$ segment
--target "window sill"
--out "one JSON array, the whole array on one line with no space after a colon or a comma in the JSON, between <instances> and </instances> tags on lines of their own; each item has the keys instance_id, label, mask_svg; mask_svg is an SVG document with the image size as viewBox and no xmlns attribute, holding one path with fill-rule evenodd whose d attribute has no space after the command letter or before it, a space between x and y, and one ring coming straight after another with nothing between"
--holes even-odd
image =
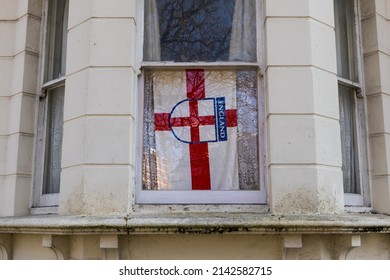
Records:
<instances>
[{"instance_id":1,"label":"window sill","mask_svg":"<svg viewBox=\"0 0 390 280\"><path fill-rule=\"evenodd\" d=\"M218 233L231 233L236 234L240 233L251 234L291 233L300 234L335 234L348 233L352 234L367 233L390 233L390 217L385 215L371 214L312 215L280 215L249 213L187 213L175 214L171 213L159 214L142 214L136 213L126 217L100 216L70 216L48 215L39 215L24 217L10 217L0 218L0 233L52 234L124 234L144 234L191 233L195 234Z\"/></svg>"},{"instance_id":2,"label":"window sill","mask_svg":"<svg viewBox=\"0 0 390 280\"><path fill-rule=\"evenodd\" d=\"M143 69L154 69L157 67L160 69L175 69L196 68L200 68L217 69L224 68L222 69L230 68L234 69L241 68L245 69L248 68L259 68L259 63L255 62L240 62L232 61L210 62L183 62L161 61L156 62L142 62L141 67Z\"/></svg>"},{"instance_id":3,"label":"window sill","mask_svg":"<svg viewBox=\"0 0 390 280\"><path fill-rule=\"evenodd\" d=\"M42 215L53 214L57 214L58 212L58 206L56 207L44 207L30 208L30 214L35 215Z\"/></svg>"},{"instance_id":4,"label":"window sill","mask_svg":"<svg viewBox=\"0 0 390 280\"><path fill-rule=\"evenodd\" d=\"M354 213L369 214L373 212L373 208L369 207L359 206L345 206L345 212L348 213Z\"/></svg>"}]
</instances>

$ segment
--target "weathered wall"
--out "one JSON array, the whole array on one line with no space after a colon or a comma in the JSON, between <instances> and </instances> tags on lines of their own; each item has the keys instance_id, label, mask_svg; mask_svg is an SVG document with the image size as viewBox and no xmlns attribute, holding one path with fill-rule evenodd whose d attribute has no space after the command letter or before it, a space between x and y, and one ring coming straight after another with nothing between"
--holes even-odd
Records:
<instances>
[{"instance_id":1,"label":"weathered wall","mask_svg":"<svg viewBox=\"0 0 390 280\"><path fill-rule=\"evenodd\" d=\"M117 248L104 248L100 235L53 236L54 249L43 245L46 237L41 235L15 234L12 238L12 250L8 251L11 257L16 260L41 259L53 260L62 255L67 259L135 259L139 260L156 259L227 259L295 259L308 260L331 259L354 259L358 260L377 259L390 259L390 240L388 234L371 234L359 236L359 244L351 245L351 235L298 235L301 243L294 247L289 246L290 242L284 239L290 236L276 234L269 235L222 234L200 235L174 235L170 234L119 236ZM0 236L0 247L5 236Z\"/></svg>"},{"instance_id":2,"label":"weathered wall","mask_svg":"<svg viewBox=\"0 0 390 280\"><path fill-rule=\"evenodd\" d=\"M135 31L136 27L135 18L136 1L117 0L113 1L90 1L70 1L69 14L67 61L64 118L64 129L60 202L59 214L126 214L131 200L130 188L133 184L134 154L134 117L136 88L135 83L135 62L136 48Z\"/></svg>"},{"instance_id":3,"label":"weathered wall","mask_svg":"<svg viewBox=\"0 0 390 280\"><path fill-rule=\"evenodd\" d=\"M361 2L362 10L362 20L363 32L362 36L363 40L366 93L367 93L369 138L371 157L372 195L374 209L379 212L386 213L390 213L390 107L390 21L390 1L382 0L373 1L365 0Z\"/></svg>"},{"instance_id":4,"label":"weathered wall","mask_svg":"<svg viewBox=\"0 0 390 280\"><path fill-rule=\"evenodd\" d=\"M278 213L337 213L343 211L340 137L338 117L338 100L336 59L333 8L333 0L319 1L302 0L298 1L277 1L267 0L265 4L266 55L267 97L268 152L269 190L271 211Z\"/></svg>"},{"instance_id":5,"label":"weathered wall","mask_svg":"<svg viewBox=\"0 0 390 280\"><path fill-rule=\"evenodd\" d=\"M34 127L39 49L39 39L42 5L41 1L14 0L5 0L1 2L0 17L0 32L1 36L0 51L0 75L1 79L0 86L0 216L28 214L29 208L30 192L31 188Z\"/></svg>"}]
</instances>

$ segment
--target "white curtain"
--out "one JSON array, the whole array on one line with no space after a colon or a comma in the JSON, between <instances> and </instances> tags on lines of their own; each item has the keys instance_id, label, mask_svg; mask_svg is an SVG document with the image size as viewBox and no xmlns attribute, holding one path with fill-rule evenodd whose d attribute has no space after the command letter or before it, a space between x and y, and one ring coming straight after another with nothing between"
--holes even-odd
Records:
<instances>
[{"instance_id":1,"label":"white curtain","mask_svg":"<svg viewBox=\"0 0 390 280\"><path fill-rule=\"evenodd\" d=\"M229 61L256 61L256 2L252 0L240 0L235 2L234 14L232 28L229 56Z\"/></svg>"},{"instance_id":2,"label":"white curtain","mask_svg":"<svg viewBox=\"0 0 390 280\"><path fill-rule=\"evenodd\" d=\"M355 128L356 124L355 113L354 89L339 85L339 98L340 120L341 137L342 153L342 165L343 177L344 193L360 193L357 182L358 176L358 160L356 156L357 152L356 149Z\"/></svg>"},{"instance_id":3,"label":"white curtain","mask_svg":"<svg viewBox=\"0 0 390 280\"><path fill-rule=\"evenodd\" d=\"M64 86L62 86L48 91L47 97L49 98L48 103L46 138L45 165L44 167L45 171L43 194L59 193L60 186L61 164L62 143L63 135L63 125L64 103Z\"/></svg>"}]
</instances>

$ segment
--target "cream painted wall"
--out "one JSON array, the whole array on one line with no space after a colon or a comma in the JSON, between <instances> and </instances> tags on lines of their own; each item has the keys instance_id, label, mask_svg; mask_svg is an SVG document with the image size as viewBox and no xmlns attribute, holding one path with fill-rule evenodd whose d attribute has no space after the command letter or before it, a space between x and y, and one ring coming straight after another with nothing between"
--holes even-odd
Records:
<instances>
[{"instance_id":1,"label":"cream painted wall","mask_svg":"<svg viewBox=\"0 0 390 280\"><path fill-rule=\"evenodd\" d=\"M360 259L364 260L371 259L390 259L390 243L388 235L378 234L361 235L361 246L351 247L347 245L350 235L302 235L302 246L298 248L285 248L283 244L284 235L261 235L229 234L195 235L169 235L159 234L157 235L145 235L119 236L119 246L108 251L100 247L100 235L83 235L63 236L55 242L68 259L105 259L109 256L116 256L121 259L134 259L143 260L152 259L156 260L163 259L218 259L222 260L235 259L300 259L304 260L317 259L339 259L341 255L349 259ZM54 249L42 246L43 235L16 234L13 238L12 258L25 260L30 259L58 259ZM341 254L346 249L346 254Z\"/></svg>"},{"instance_id":2,"label":"cream painted wall","mask_svg":"<svg viewBox=\"0 0 390 280\"><path fill-rule=\"evenodd\" d=\"M339 213L343 211L343 198L341 164L340 131L338 119L338 98L336 68L336 59L333 11L333 1L312 1L308 0L292 1L278 1L266 0L265 5L266 58L267 64L267 105L268 150L269 190L271 211L277 213Z\"/></svg>"},{"instance_id":3,"label":"cream painted wall","mask_svg":"<svg viewBox=\"0 0 390 280\"><path fill-rule=\"evenodd\" d=\"M363 39L366 92L367 96L368 114L369 139L371 151L371 160L372 196L374 209L379 212L386 213L390 213L390 111L390 82L389 78L390 72L390 2L382 0L374 1L363 0L362 3L362 13Z\"/></svg>"},{"instance_id":4,"label":"cream painted wall","mask_svg":"<svg viewBox=\"0 0 390 280\"><path fill-rule=\"evenodd\" d=\"M89 214L100 215L125 214L131 209L134 165L135 95L136 70L135 66L136 42L136 23L135 19L136 1L115 0L117 1L70 1L69 12L68 40L64 119L64 131L62 161L62 173L59 214Z\"/></svg>"},{"instance_id":5,"label":"cream painted wall","mask_svg":"<svg viewBox=\"0 0 390 280\"><path fill-rule=\"evenodd\" d=\"M17 1L5 0L1 2L0 21L0 31L2 35L0 46L0 74L1 78L0 87L0 216L28 215L30 198L32 171L33 143L34 144L36 92L38 65L41 12L42 6L40 1L17 0Z\"/></svg>"},{"instance_id":6,"label":"cream painted wall","mask_svg":"<svg viewBox=\"0 0 390 280\"><path fill-rule=\"evenodd\" d=\"M206 236L202 235L156 235L152 236L144 235L129 237L129 247L130 257L136 259L229 259L280 259L282 254L280 238L270 235L210 235Z\"/></svg>"},{"instance_id":7,"label":"cream painted wall","mask_svg":"<svg viewBox=\"0 0 390 280\"><path fill-rule=\"evenodd\" d=\"M266 48L266 86L267 176L268 201L272 211L276 213L339 213L343 211L343 197L341 185L341 168L335 52L333 10L333 1L302 1L292 6L282 1L264 1ZM137 48L140 37L136 18L138 1L118 1L108 7L105 1L70 1L66 88L60 205L60 214L124 214L132 211L134 188L136 103L137 85ZM31 180L36 84L36 77L25 74L24 91L4 85L2 101L3 110L1 146L4 153L0 167L3 171L1 191L4 197L15 197L3 203L5 213L14 207L10 213L27 214ZM16 62L23 53L35 59L24 62L25 68L12 67L12 80L21 77L14 72L18 69L24 73L37 73L30 67L37 67L39 34L39 15L32 14L41 8L41 1L32 1L25 11L26 15L14 20L11 25L19 24L26 29L14 33L22 39L14 38L15 44L2 44L2 51L6 56L3 72L10 72L10 61ZM377 115L383 120L382 138L375 130L371 134L373 180L384 193L388 193L387 158L376 147L387 147L386 109L381 113L369 115L371 119ZM387 104L387 94L382 94L380 101L377 94L369 97L369 106ZM368 50L367 67L373 67L371 61L374 54ZM388 196L377 195L375 191L373 196L378 202ZM8 20L2 20L2 28L11 28ZM11 109L16 111L17 118L9 118ZM385 57L379 70L386 71ZM377 120L369 129L379 129ZM362 9L373 8L363 1ZM368 71L368 88L372 80ZM370 17L368 11L364 18L363 23ZM373 25L363 24L365 30ZM17 199L21 199L21 203L13 203ZM111 184L115 179L115 189ZM374 44L365 42L365 46ZM12 51L18 54L14 58Z\"/></svg>"}]
</instances>

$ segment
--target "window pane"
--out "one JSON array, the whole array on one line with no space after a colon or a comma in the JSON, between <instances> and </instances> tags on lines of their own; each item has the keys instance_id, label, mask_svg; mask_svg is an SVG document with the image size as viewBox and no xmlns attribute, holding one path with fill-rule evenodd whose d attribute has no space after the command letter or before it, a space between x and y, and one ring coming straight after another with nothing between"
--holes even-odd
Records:
<instances>
[{"instance_id":1,"label":"window pane","mask_svg":"<svg viewBox=\"0 0 390 280\"><path fill-rule=\"evenodd\" d=\"M354 7L354 0L348 0L342 1L336 0L334 1L335 7L335 24L336 38L337 60L338 74L339 76L349 80L358 82L357 59L357 46L356 27Z\"/></svg>"},{"instance_id":2,"label":"window pane","mask_svg":"<svg viewBox=\"0 0 390 280\"><path fill-rule=\"evenodd\" d=\"M56 0L54 1L49 1L48 20L47 24L46 53L45 81L47 81L58 78L65 75L66 55L67 32L68 20L68 0Z\"/></svg>"},{"instance_id":3,"label":"window pane","mask_svg":"<svg viewBox=\"0 0 390 280\"><path fill-rule=\"evenodd\" d=\"M144 61L175 61L180 62L203 61L256 61L256 16L255 1L249 0L235 1L231 0L145 0L145 6Z\"/></svg>"},{"instance_id":4,"label":"window pane","mask_svg":"<svg viewBox=\"0 0 390 280\"><path fill-rule=\"evenodd\" d=\"M359 165L358 162L356 125L355 104L355 91L353 88L349 88L345 86L339 85L339 100L341 139L342 157L342 165L344 189L344 193L352 193L359 194L361 193L360 188L358 172Z\"/></svg>"},{"instance_id":5,"label":"window pane","mask_svg":"<svg viewBox=\"0 0 390 280\"><path fill-rule=\"evenodd\" d=\"M185 70L181 71L156 71L146 73L144 121L143 170L143 190L259 190L258 131L257 92L256 71L225 71Z\"/></svg>"},{"instance_id":6,"label":"window pane","mask_svg":"<svg viewBox=\"0 0 390 280\"><path fill-rule=\"evenodd\" d=\"M63 133L63 118L64 96L64 86L48 91L47 121L46 134L46 142L44 175L43 194L58 193L60 186L61 160L62 141Z\"/></svg>"}]
</instances>

